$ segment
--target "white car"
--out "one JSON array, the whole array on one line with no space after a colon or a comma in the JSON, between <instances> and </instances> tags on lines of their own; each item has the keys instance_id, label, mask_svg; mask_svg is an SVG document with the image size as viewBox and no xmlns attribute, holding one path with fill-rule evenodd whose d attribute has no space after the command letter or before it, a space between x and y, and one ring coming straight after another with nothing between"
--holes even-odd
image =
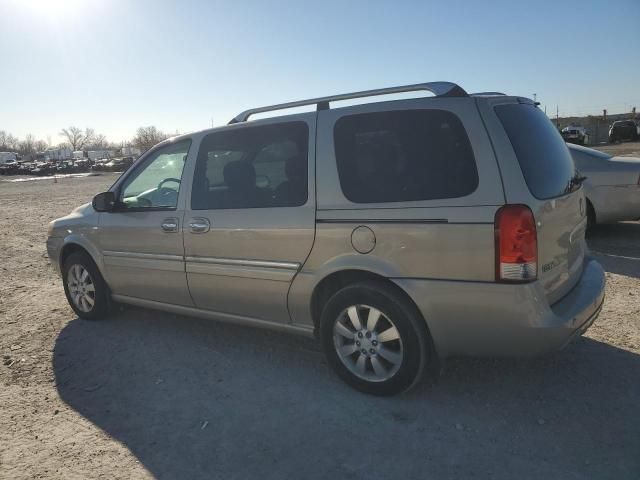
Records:
<instances>
[{"instance_id":1,"label":"white car","mask_svg":"<svg viewBox=\"0 0 640 480\"><path fill-rule=\"evenodd\" d=\"M575 144L584 145L589 143L589 136L588 132L585 127L571 125L566 127L562 129L561 134L564 139L567 143L571 143Z\"/></svg>"},{"instance_id":2,"label":"white car","mask_svg":"<svg viewBox=\"0 0 640 480\"><path fill-rule=\"evenodd\" d=\"M587 202L587 210L589 225L627 221L640 220L640 158L628 157L615 157L600 151L567 143L575 164L581 175L587 177L584 183Z\"/></svg>"}]
</instances>

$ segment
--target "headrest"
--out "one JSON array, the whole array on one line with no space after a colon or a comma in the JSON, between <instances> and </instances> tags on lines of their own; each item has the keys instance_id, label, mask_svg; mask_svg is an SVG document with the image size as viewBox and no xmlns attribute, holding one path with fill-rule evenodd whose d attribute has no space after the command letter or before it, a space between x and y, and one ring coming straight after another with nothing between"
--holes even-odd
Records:
<instances>
[{"instance_id":1,"label":"headrest","mask_svg":"<svg viewBox=\"0 0 640 480\"><path fill-rule=\"evenodd\" d=\"M290 158L286 161L285 167L285 171L286 175L289 180L305 178L306 170L305 166L306 158L297 155Z\"/></svg>"},{"instance_id":2,"label":"headrest","mask_svg":"<svg viewBox=\"0 0 640 480\"><path fill-rule=\"evenodd\" d=\"M224 168L223 173L225 184L230 187L236 189L244 189L254 187L256 186L256 174L254 166L250 163L242 160L238 160L227 163Z\"/></svg>"}]
</instances>

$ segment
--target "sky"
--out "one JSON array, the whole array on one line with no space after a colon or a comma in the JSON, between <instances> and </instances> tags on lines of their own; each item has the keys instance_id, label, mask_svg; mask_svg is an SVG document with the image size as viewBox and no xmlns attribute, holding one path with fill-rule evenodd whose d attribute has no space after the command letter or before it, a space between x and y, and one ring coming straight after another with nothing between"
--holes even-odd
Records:
<instances>
[{"instance_id":1,"label":"sky","mask_svg":"<svg viewBox=\"0 0 640 480\"><path fill-rule=\"evenodd\" d=\"M116 143L132 138L139 126L155 125L163 131L183 133L225 124L240 111L252 107L352 91L441 80L456 82L469 92L496 91L537 98L550 116L559 108L560 116L623 112L640 106L640 0L522 1L517 0L377 1L179 0L0 0L0 128L21 138L30 133L54 145L61 142L60 130L71 125L92 128Z\"/></svg>"}]
</instances>

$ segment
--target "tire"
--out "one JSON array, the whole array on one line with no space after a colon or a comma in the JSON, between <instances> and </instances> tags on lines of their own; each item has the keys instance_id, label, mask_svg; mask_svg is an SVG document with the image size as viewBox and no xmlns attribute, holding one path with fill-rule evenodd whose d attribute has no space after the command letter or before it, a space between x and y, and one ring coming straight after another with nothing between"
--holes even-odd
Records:
<instances>
[{"instance_id":1,"label":"tire","mask_svg":"<svg viewBox=\"0 0 640 480\"><path fill-rule=\"evenodd\" d=\"M66 297L70 306L79 317L86 320L97 320L106 317L110 310L110 296L108 287L93 260L86 252L74 252L65 259L62 269L63 283ZM78 282L77 277L82 277L85 281ZM84 272L88 274L84 278ZM77 288L85 288L81 291Z\"/></svg>"},{"instance_id":2,"label":"tire","mask_svg":"<svg viewBox=\"0 0 640 480\"><path fill-rule=\"evenodd\" d=\"M402 295L382 282L368 281L347 286L335 293L326 304L320 317L320 339L329 364L340 378L355 389L365 393L383 396L395 395L411 388L420 380L433 351L426 326L422 317L415 306ZM377 322L367 325L372 309L380 313ZM355 324L351 319L353 314L357 319ZM361 329L356 329L356 323L360 323Z\"/></svg>"}]
</instances>

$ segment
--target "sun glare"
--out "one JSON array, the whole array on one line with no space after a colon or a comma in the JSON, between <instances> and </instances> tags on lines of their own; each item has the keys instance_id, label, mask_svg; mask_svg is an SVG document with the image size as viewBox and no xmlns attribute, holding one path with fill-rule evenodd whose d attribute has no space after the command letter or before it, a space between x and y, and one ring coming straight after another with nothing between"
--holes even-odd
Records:
<instances>
[{"instance_id":1,"label":"sun glare","mask_svg":"<svg viewBox=\"0 0 640 480\"><path fill-rule=\"evenodd\" d=\"M51 20L62 20L74 17L91 2L87 0L15 0L14 3L18 6L22 7L39 16Z\"/></svg>"}]
</instances>

